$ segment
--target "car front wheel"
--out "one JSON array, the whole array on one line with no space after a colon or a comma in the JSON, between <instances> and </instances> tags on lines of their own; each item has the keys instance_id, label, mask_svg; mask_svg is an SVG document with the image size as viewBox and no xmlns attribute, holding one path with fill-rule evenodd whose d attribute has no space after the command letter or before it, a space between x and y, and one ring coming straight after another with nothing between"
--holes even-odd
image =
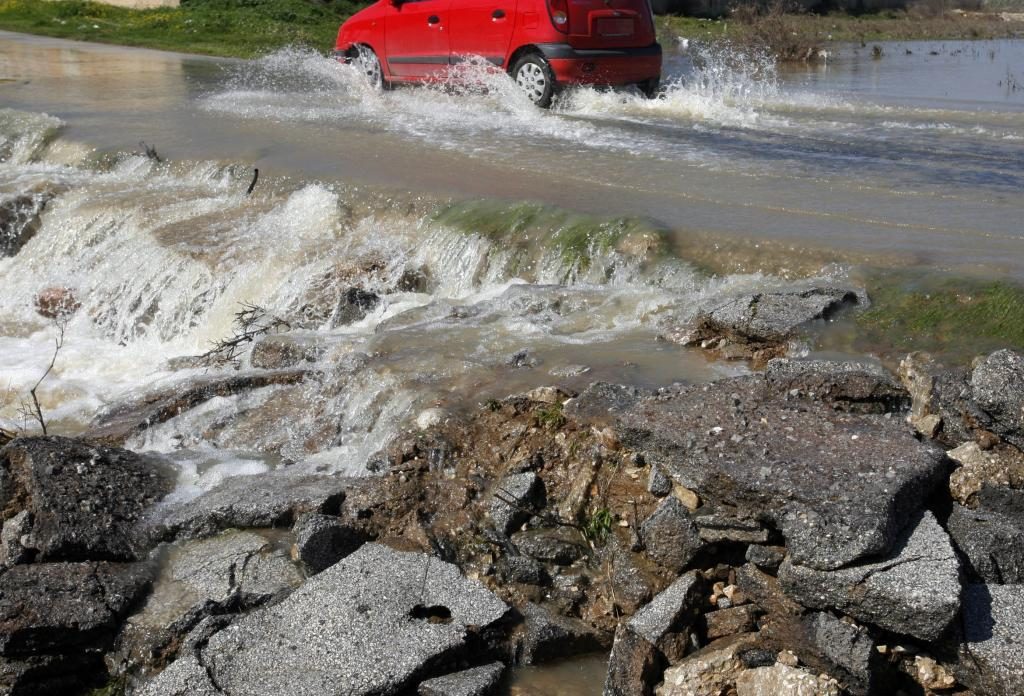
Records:
<instances>
[{"instance_id":1,"label":"car front wheel","mask_svg":"<svg viewBox=\"0 0 1024 696\"><path fill-rule=\"evenodd\" d=\"M384 85L383 76L381 65L374 51L370 48L366 46L356 46L350 59L350 64L357 69L358 72L366 78L369 84L373 89L378 90L383 89Z\"/></svg>"},{"instance_id":2,"label":"car front wheel","mask_svg":"<svg viewBox=\"0 0 1024 696\"><path fill-rule=\"evenodd\" d=\"M540 54L532 53L524 56L517 61L512 70L512 76L518 86L535 105L544 108L549 107L555 93L556 83L553 71L547 61Z\"/></svg>"}]
</instances>

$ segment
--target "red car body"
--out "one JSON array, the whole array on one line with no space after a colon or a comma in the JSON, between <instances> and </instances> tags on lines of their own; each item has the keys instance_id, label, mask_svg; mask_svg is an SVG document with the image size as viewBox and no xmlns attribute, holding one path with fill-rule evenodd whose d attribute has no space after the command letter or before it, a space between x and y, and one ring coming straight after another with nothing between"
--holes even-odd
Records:
<instances>
[{"instance_id":1,"label":"red car body","mask_svg":"<svg viewBox=\"0 0 1024 696\"><path fill-rule=\"evenodd\" d=\"M477 55L511 73L525 56L535 56L548 77L554 77L555 87L571 84L615 85L639 84L644 91L654 91L661 74L662 52L657 40L649 0L381 0L351 17L340 28L336 44L336 56L345 59L355 58L358 51L371 50L378 60L383 83L432 81L446 76L450 66Z\"/></svg>"}]
</instances>

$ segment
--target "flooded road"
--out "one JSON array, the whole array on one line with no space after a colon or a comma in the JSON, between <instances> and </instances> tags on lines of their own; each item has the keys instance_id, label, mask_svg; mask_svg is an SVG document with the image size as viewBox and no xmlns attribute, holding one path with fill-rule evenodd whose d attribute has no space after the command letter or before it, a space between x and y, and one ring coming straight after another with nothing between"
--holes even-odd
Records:
<instances>
[{"instance_id":1,"label":"flooded road","mask_svg":"<svg viewBox=\"0 0 1024 696\"><path fill-rule=\"evenodd\" d=\"M168 158L235 162L273 174L367 185L405 194L535 200L586 213L645 216L676 232L682 242L694 235L780 241L865 258L1024 277L1024 243L1020 226L1024 165L1024 44L1018 41L890 44L877 59L870 47L842 47L826 66L780 72L765 59L727 51L671 50L665 69L665 98L649 102L636 95L579 90L568 93L550 113L536 110L515 92L509 79L477 68L476 88L420 88L373 94L350 71L310 51L286 50L250 64L0 34L1 104L21 110L46 112L67 122L64 137L104 151L122 151L146 140Z\"/></svg>"}]
</instances>

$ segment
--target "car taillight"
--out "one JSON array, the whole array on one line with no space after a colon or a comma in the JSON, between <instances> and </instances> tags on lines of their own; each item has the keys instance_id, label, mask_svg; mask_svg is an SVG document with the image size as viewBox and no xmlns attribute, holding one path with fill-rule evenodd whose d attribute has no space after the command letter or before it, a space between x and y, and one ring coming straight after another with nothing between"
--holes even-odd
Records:
<instances>
[{"instance_id":1,"label":"car taillight","mask_svg":"<svg viewBox=\"0 0 1024 696\"><path fill-rule=\"evenodd\" d=\"M557 30L563 33L568 33L568 25L569 21L568 12L568 0L548 0L548 8L552 22Z\"/></svg>"}]
</instances>

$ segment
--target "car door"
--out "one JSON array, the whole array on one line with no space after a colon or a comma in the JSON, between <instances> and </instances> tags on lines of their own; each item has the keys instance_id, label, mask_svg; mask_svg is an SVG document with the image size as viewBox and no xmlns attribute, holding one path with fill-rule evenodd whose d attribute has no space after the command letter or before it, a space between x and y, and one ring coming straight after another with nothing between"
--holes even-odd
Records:
<instances>
[{"instance_id":1,"label":"car door","mask_svg":"<svg viewBox=\"0 0 1024 696\"><path fill-rule=\"evenodd\" d=\"M424 79L443 75L447 70L450 55L449 28L449 7L452 0L399 0L392 3L387 13L385 31L386 57L390 74L400 79Z\"/></svg>"},{"instance_id":2,"label":"car door","mask_svg":"<svg viewBox=\"0 0 1024 696\"><path fill-rule=\"evenodd\" d=\"M511 41L514 25L517 0L451 0L450 45L452 57L456 61L467 56L481 56L496 65L502 66Z\"/></svg>"}]
</instances>

